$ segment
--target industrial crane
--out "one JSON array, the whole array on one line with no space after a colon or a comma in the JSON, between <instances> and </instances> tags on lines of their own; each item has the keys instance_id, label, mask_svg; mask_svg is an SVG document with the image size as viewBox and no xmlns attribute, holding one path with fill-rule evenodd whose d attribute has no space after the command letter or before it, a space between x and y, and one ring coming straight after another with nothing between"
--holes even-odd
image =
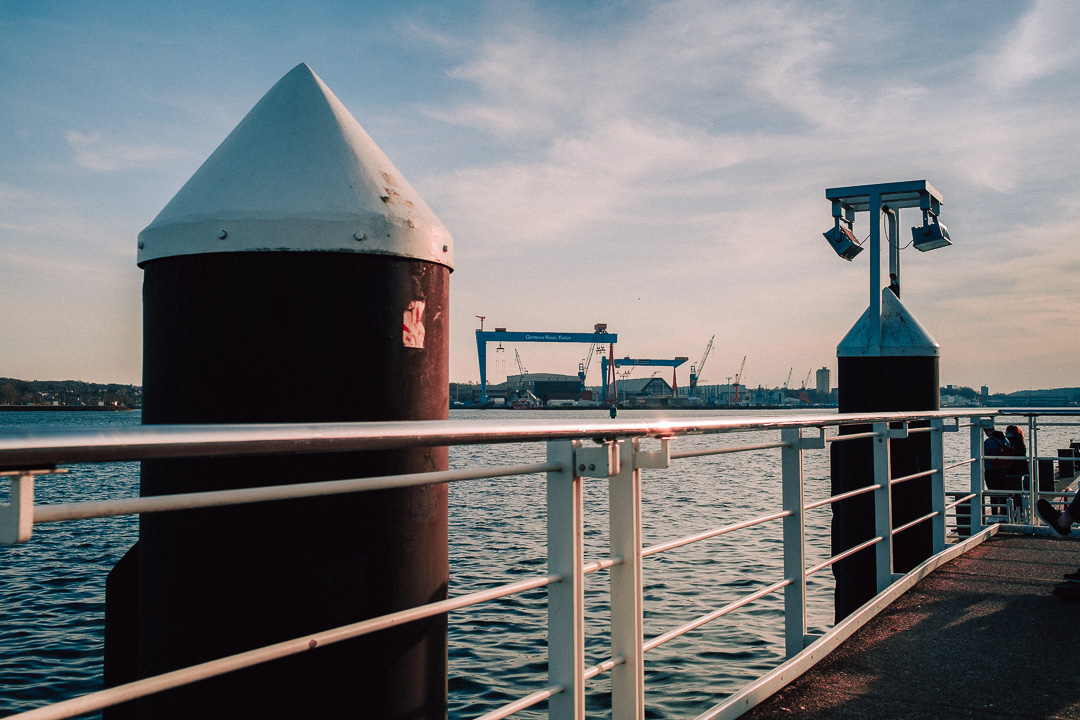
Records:
<instances>
[{"instance_id":1,"label":"industrial crane","mask_svg":"<svg viewBox=\"0 0 1080 720\"><path fill-rule=\"evenodd\" d=\"M809 404L810 400L806 391L806 386L810 379L813 369L811 369L802 383L802 387L800 397L800 401L805 404Z\"/></svg>"},{"instance_id":2,"label":"industrial crane","mask_svg":"<svg viewBox=\"0 0 1080 720\"><path fill-rule=\"evenodd\" d=\"M673 396L678 396L677 385L676 369L687 361L689 357L683 356L672 359L637 359L626 357L619 359L614 358L610 361L605 357L601 357L601 365L604 376L607 377L607 371L608 367L619 368L625 366L635 366L642 365L666 367L673 367L672 384L671 382ZM619 373L625 379L629 374L629 370L625 374Z\"/></svg>"},{"instance_id":3,"label":"industrial crane","mask_svg":"<svg viewBox=\"0 0 1080 720\"><path fill-rule=\"evenodd\" d=\"M586 388L586 376L594 353L598 352L602 354L604 350L602 342L598 350L598 342L594 340L589 349L584 359L579 364L579 392L584 392Z\"/></svg>"},{"instance_id":4,"label":"industrial crane","mask_svg":"<svg viewBox=\"0 0 1080 720\"><path fill-rule=\"evenodd\" d=\"M488 402L487 391L487 343L495 341L512 343L527 342L546 342L596 344L598 352L606 343L611 349L618 340L616 333L608 333L606 324L595 324L593 333L539 332L527 332L509 331L505 328L498 327L493 331L485 331L481 329L476 331L477 352L479 364L481 392L481 404L486 406Z\"/></svg>"},{"instance_id":5,"label":"industrial crane","mask_svg":"<svg viewBox=\"0 0 1080 720\"><path fill-rule=\"evenodd\" d=\"M783 385L783 388L785 391L788 390L793 370L793 367L790 367L788 376Z\"/></svg>"},{"instance_id":6,"label":"industrial crane","mask_svg":"<svg viewBox=\"0 0 1080 720\"><path fill-rule=\"evenodd\" d=\"M741 400L739 388L740 388L740 382L743 372L745 364L746 356L744 356L740 365L739 370L735 376L733 385L734 389L734 393L733 404L739 404Z\"/></svg>"},{"instance_id":7,"label":"industrial crane","mask_svg":"<svg viewBox=\"0 0 1080 720\"><path fill-rule=\"evenodd\" d=\"M517 366L521 375L525 375L528 371L524 368L517 349L515 348L514 355L515 353L515 358Z\"/></svg>"},{"instance_id":8,"label":"industrial crane","mask_svg":"<svg viewBox=\"0 0 1080 720\"><path fill-rule=\"evenodd\" d=\"M713 335L708 344L699 363L691 366L689 383L690 395L694 395L695 390L706 360L713 346L715 335Z\"/></svg>"}]
</instances>

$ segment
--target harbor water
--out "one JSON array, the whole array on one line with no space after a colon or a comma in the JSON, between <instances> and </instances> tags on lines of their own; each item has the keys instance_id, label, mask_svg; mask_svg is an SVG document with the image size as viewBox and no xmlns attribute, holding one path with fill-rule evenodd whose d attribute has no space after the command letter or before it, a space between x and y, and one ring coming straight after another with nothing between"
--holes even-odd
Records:
<instances>
[{"instance_id":1,"label":"harbor water","mask_svg":"<svg viewBox=\"0 0 1080 720\"><path fill-rule=\"evenodd\" d=\"M138 518L120 517L36 526L30 543L0 549L0 716L100 689L103 652L105 575L137 538ZM647 718L693 717L783 661L782 595L776 593L651 651L645 657ZM538 589L452 613L449 618L449 717L471 718L546 686L546 589ZM455 483L450 486L450 595L457 596L546 572L545 477L536 475ZM649 546L777 511L781 503L780 450L771 449L674 461L669 469L642 471L642 544ZM646 640L782 579L781 523L771 522L645 558L643 572ZM36 502L52 503L137 496L139 463L71 466L68 474L38 477ZM586 585L586 663L592 665L609 658L607 572L589 574ZM450 468L544 462L546 449L542 444L451 447ZM0 430L9 425L111 426L139 424L136 412L0 413ZM607 557L607 482L594 479L585 481L585 563ZM824 632L832 625L832 573L825 569L808 579L808 632ZM562 411L452 410L450 419L607 418L607 409ZM777 441L778 432L679 437L672 445L677 451ZM807 567L828 558L830 512L827 507L807 512ZM824 498L829 492L828 451L805 453L806 502ZM588 682L587 699L589 717L608 716L610 685L603 674ZM969 439L968 432L946 434L946 460L966 457ZM947 474L946 489L961 490L968 486L965 469ZM620 419L664 416L664 411L620 411ZM741 411L679 410L681 416L733 415ZM546 717L543 704L514 717Z\"/></svg>"}]
</instances>

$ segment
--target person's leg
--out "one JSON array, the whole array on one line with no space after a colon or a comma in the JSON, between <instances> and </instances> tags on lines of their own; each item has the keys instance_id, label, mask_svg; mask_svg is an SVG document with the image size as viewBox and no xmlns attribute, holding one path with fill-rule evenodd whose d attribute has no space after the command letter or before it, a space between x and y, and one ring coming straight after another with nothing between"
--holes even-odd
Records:
<instances>
[{"instance_id":1,"label":"person's leg","mask_svg":"<svg viewBox=\"0 0 1080 720\"><path fill-rule=\"evenodd\" d=\"M1068 536L1075 517L1080 514L1080 493L1072 501L1067 510L1063 512L1056 509L1045 499L1040 498L1037 503L1037 510L1041 518L1053 529L1059 534Z\"/></svg>"},{"instance_id":2,"label":"person's leg","mask_svg":"<svg viewBox=\"0 0 1080 720\"><path fill-rule=\"evenodd\" d=\"M1080 492L1074 497L1065 511L1062 521L1070 525L1080 516Z\"/></svg>"}]
</instances>

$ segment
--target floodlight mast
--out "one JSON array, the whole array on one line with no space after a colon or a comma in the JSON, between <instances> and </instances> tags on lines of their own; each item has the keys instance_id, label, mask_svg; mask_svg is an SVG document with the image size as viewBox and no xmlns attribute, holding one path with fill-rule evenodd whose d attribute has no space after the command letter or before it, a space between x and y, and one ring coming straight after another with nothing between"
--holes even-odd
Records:
<instances>
[{"instance_id":1,"label":"floodlight mast","mask_svg":"<svg viewBox=\"0 0 1080 720\"><path fill-rule=\"evenodd\" d=\"M891 241L890 264L890 282L899 298L900 273L899 212L901 208L932 208L935 212L943 200L941 193L925 180L919 180L826 189L826 198L834 204L833 214L837 217L836 206L842 207L846 219L853 220L855 212L870 212L870 300L869 313L871 318L881 318L881 212L888 212ZM872 347L880 347L881 335L879 322L872 322L869 329L871 333L870 343Z\"/></svg>"}]
</instances>

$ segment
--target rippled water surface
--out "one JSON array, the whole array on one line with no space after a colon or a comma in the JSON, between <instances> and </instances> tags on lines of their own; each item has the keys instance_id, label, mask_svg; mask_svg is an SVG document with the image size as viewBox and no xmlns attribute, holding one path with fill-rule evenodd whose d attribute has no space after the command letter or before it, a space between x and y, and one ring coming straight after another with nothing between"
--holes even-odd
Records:
<instances>
[{"instance_id":1,"label":"rippled water surface","mask_svg":"<svg viewBox=\"0 0 1080 720\"><path fill-rule=\"evenodd\" d=\"M0 715L100 689L105 575L137 538L137 519L126 517L35 526L33 539L24 545L0 548ZM693 717L779 663L783 658L782 597L777 593L649 652L645 659L647 718ZM538 589L450 614L450 717L470 718L546 686L546 589ZM545 487L542 475L453 483L450 488L451 595L458 595L545 573ZM645 635L648 639L782 579L781 523L772 522L650 557L644 563ZM675 461L670 469L643 472L643 541L646 546L716 528L780 509L779 449ZM36 502L51 503L134 496L138 494L138 463L72 466L69 473L38 478ZM602 571L587 576L587 664L608 659L608 574ZM543 462L546 447L539 445L470 446L451 449L451 468ZM140 413L8 413L0 413L0 433L9 425L138 425ZM607 483L588 479L585 486L586 563L607 555ZM809 579L809 631L824 632L832 620L832 575L825 570ZM606 411L451 411L453 419L607 418ZM808 512L808 567L828 557L830 511L823 509ZM777 441L777 433L680 437L673 447L678 450ZM827 496L829 487L827 452L806 453L807 502ZM610 683L603 674L588 684L589 717L608 716ZM968 434L947 434L947 461L967 452ZM948 489L962 489L968 483L965 469L947 476ZM619 419L660 415L650 411L623 411ZM543 704L514 717L546 717ZM733 414L729 411L694 411L692 415ZM7 483L1 483L0 501L7 501Z\"/></svg>"}]
</instances>

